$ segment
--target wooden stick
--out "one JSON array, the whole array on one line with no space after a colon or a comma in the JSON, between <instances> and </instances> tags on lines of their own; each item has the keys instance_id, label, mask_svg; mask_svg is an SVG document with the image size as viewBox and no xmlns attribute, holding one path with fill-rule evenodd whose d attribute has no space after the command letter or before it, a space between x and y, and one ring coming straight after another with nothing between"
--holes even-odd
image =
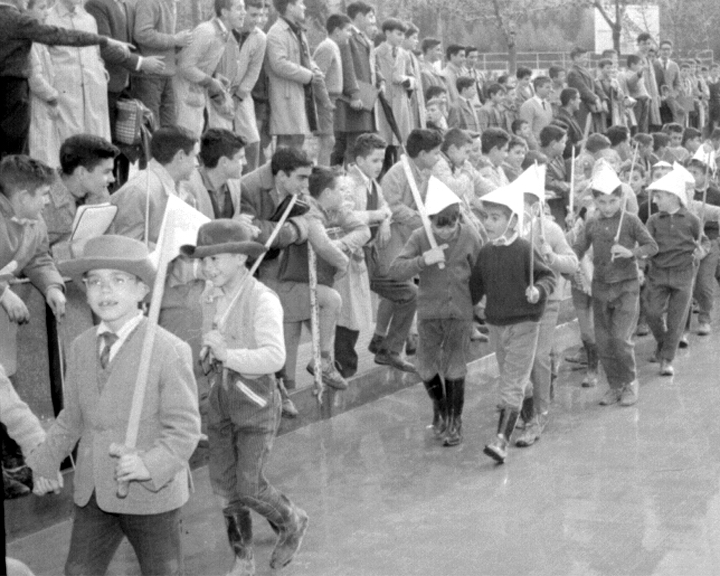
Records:
<instances>
[{"instance_id":1,"label":"wooden stick","mask_svg":"<svg viewBox=\"0 0 720 576\"><path fill-rule=\"evenodd\" d=\"M630 170L628 174L628 184L630 183L636 162L638 153L639 143L637 142L636 141L633 154L630 167Z\"/></svg>"},{"instance_id":2,"label":"wooden stick","mask_svg":"<svg viewBox=\"0 0 720 576\"><path fill-rule=\"evenodd\" d=\"M414 178L408 158L406 154L401 154L401 161L407 179L424 229L432 249L437 248L437 243L435 239L427 213L418 188ZM441 262L437 264L440 269L445 269L445 264Z\"/></svg>"},{"instance_id":3,"label":"wooden stick","mask_svg":"<svg viewBox=\"0 0 720 576\"><path fill-rule=\"evenodd\" d=\"M163 295L168 266L172 258L164 248L166 234L163 234L158 243L159 255L158 270L155 278L148 316L146 332L139 361L136 385L134 390L124 445L120 447L111 444L111 453L116 456L134 451L136 446L141 416L150 368L150 364L158 323L161 303ZM118 481L117 494L119 498L126 498L129 488L129 483ZM118 448L113 453L113 447Z\"/></svg>"},{"instance_id":4,"label":"wooden stick","mask_svg":"<svg viewBox=\"0 0 720 576\"><path fill-rule=\"evenodd\" d=\"M321 354L320 347L319 320L319 308L317 300L317 258L315 252L309 242L307 244L310 297L311 315L311 329L312 357L315 394L319 405L322 405L322 397L324 390L324 385L322 379Z\"/></svg>"},{"instance_id":5,"label":"wooden stick","mask_svg":"<svg viewBox=\"0 0 720 576\"><path fill-rule=\"evenodd\" d=\"M617 231L615 235L613 245L618 244L620 237L624 218L627 208L627 199L623 197L623 204L620 217ZM615 258L614 254L611 258L611 262L613 262Z\"/></svg>"},{"instance_id":6,"label":"wooden stick","mask_svg":"<svg viewBox=\"0 0 720 576\"><path fill-rule=\"evenodd\" d=\"M531 249L530 260L530 276L529 285L531 288L534 284L534 217L531 213L530 230L530 245Z\"/></svg>"},{"instance_id":7,"label":"wooden stick","mask_svg":"<svg viewBox=\"0 0 720 576\"><path fill-rule=\"evenodd\" d=\"M568 212L574 216L574 196L575 174L575 169L576 157L575 146L572 146L571 161L570 189L569 194L569 199Z\"/></svg>"},{"instance_id":8,"label":"wooden stick","mask_svg":"<svg viewBox=\"0 0 720 576\"><path fill-rule=\"evenodd\" d=\"M584 135L582 143L580 153L580 157L585 152L587 144L587 140L589 136L592 122L592 113L589 113L586 119L586 123L584 131Z\"/></svg>"}]
</instances>

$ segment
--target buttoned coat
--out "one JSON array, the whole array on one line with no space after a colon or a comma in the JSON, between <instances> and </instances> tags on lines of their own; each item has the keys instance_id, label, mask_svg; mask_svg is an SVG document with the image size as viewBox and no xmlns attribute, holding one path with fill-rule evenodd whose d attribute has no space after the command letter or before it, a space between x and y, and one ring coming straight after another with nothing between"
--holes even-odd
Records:
<instances>
[{"instance_id":1,"label":"buttoned coat","mask_svg":"<svg viewBox=\"0 0 720 576\"><path fill-rule=\"evenodd\" d=\"M79 506L85 506L95 491L98 506L106 512L120 514L156 514L180 508L189 498L189 477L188 462L200 438L200 417L197 405L197 388L192 369L190 346L161 328L157 328L138 433L137 448L150 475L151 480L130 482L128 497L118 498L115 476L116 459L109 455L111 443L124 443L138 370L138 363L147 330L148 321L144 318L119 349L104 371L99 364L97 328L90 328L72 342L68 356L64 408L48 432L46 442L27 458L28 464L37 474L47 478L54 478L62 461L80 440L74 482L74 501Z\"/></svg>"},{"instance_id":2,"label":"buttoned coat","mask_svg":"<svg viewBox=\"0 0 720 576\"><path fill-rule=\"evenodd\" d=\"M405 143L411 131L410 106L407 87L402 83L409 81L414 81L410 68L409 52L400 47L394 48L385 42L376 48L375 54L378 69L386 80L385 96L391 106L396 124L402 141L398 141L397 137L392 131L389 123L383 112L379 113L378 126L378 131L388 144L397 146Z\"/></svg>"},{"instance_id":3,"label":"buttoned coat","mask_svg":"<svg viewBox=\"0 0 720 576\"><path fill-rule=\"evenodd\" d=\"M376 120L374 111L360 110L354 110L350 106L348 101L359 98L360 90L358 82L376 85L378 79L372 59L372 45L364 34L353 26L348 42L340 47L343 76L343 97L336 102L335 125L335 131L348 133L357 132L372 132L376 130Z\"/></svg>"},{"instance_id":4,"label":"buttoned coat","mask_svg":"<svg viewBox=\"0 0 720 576\"><path fill-rule=\"evenodd\" d=\"M266 69L269 83L270 115L270 132L274 135L309 135L310 129L305 104L305 93L304 86L312 81L314 71L301 65L301 53L298 38L284 19L279 18L268 31L266 53Z\"/></svg>"}]
</instances>

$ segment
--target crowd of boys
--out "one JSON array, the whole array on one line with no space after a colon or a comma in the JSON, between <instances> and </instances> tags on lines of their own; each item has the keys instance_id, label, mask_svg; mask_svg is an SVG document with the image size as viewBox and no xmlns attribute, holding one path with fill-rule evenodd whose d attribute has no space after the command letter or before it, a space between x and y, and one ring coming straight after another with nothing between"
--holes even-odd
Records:
<instances>
[{"instance_id":1,"label":"crowd of boys","mask_svg":"<svg viewBox=\"0 0 720 576\"><path fill-rule=\"evenodd\" d=\"M709 67L710 79L670 60L673 45L662 41L656 61L650 36L638 36L638 53L627 57L627 71L618 72L617 54L606 52L593 73L585 49L573 49L568 71L552 66L547 76L519 67L515 86L507 75L493 80L477 67L478 50L450 44L441 70L442 42L429 37L419 43L417 27L393 18L382 23L383 41L376 44L375 9L359 1L327 19L328 36L311 55L302 27L303 1L275 0L278 18L266 35L259 29L263 3L215 0L215 16L188 38L178 35L142 57L187 44L179 55L179 77L141 77L134 87L155 106L161 126L152 134L147 165L124 178L118 170L119 148L98 135L76 134L53 152L58 170L24 154L24 136L8 123L17 149L3 149L0 169L0 391L14 411L0 415L24 452L35 481L25 471L19 449L8 436L2 449L18 460L4 481L41 494L62 489L59 465L78 443L73 531L66 574L104 573L123 536L134 546L143 574L179 574L182 569L180 510L188 499L188 461L200 438L201 413L207 424L211 484L221 506L234 559L230 575L255 574L251 510L266 518L278 535L270 566L281 569L296 555L309 524L308 514L266 480L265 470L281 416L298 416L287 390L295 389L297 354L302 328L312 317L311 295L317 302L320 362L306 367L336 392L347 389L358 367L357 340L365 333L376 364L419 375L433 404L432 432L445 447L460 445L471 340L490 340L499 368L497 428L483 452L503 464L512 444L526 448L536 443L549 425L558 360L552 345L561 301L571 294L584 348L568 361L586 365L582 387L597 387L600 365L608 382L600 404L632 406L640 399L633 338L653 332L660 374L673 377L676 349L687 345L694 301L699 314L697 334L709 335L715 280L720 281L720 192L715 181L720 132L714 125L720 112L719 66ZM24 276L41 292L58 322L69 308L82 315L82 329L68 346L64 409L46 433L12 392L17 370L17 327L29 321L29 308L13 287ZM168 266L156 327L144 314L157 271L151 258L171 199L189 204L206 223ZM15 67L26 72L30 42L96 44L121 53L127 46L92 34L68 34L38 23L27 13L0 2L0 10L23 25L9 37L20 49ZM108 232L79 248L69 242L79 206L105 203L118 209ZM122 448L142 349L154 337L137 449ZM138 22L146 41L163 39ZM314 285L307 267L313 252L317 258ZM255 97L258 78L267 83L265 96ZM22 93L22 75L8 85Z\"/></svg>"}]
</instances>

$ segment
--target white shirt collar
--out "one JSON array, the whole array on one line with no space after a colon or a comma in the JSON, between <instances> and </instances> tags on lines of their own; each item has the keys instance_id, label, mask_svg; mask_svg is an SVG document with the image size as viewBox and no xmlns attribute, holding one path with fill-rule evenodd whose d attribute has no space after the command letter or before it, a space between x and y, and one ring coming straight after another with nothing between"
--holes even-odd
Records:
<instances>
[{"instance_id":1,"label":"white shirt collar","mask_svg":"<svg viewBox=\"0 0 720 576\"><path fill-rule=\"evenodd\" d=\"M118 337L118 340L111 346L109 359L112 360L128 337L144 318L142 311L138 310L137 314L123 325L118 331L113 333ZM106 333L113 332L104 321L101 321L96 330L97 336Z\"/></svg>"}]
</instances>

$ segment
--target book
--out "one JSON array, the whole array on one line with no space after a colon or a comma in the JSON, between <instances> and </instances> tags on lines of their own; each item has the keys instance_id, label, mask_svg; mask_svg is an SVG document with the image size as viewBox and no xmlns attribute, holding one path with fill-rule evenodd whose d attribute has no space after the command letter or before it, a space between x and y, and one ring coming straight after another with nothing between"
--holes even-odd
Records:
<instances>
[{"instance_id":1,"label":"book","mask_svg":"<svg viewBox=\"0 0 720 576\"><path fill-rule=\"evenodd\" d=\"M85 205L81 206L77 209L72 227L72 231L70 237L70 242L82 241L105 234L112 222L117 212L117 207L109 203L101 203L103 204Z\"/></svg>"}]
</instances>

